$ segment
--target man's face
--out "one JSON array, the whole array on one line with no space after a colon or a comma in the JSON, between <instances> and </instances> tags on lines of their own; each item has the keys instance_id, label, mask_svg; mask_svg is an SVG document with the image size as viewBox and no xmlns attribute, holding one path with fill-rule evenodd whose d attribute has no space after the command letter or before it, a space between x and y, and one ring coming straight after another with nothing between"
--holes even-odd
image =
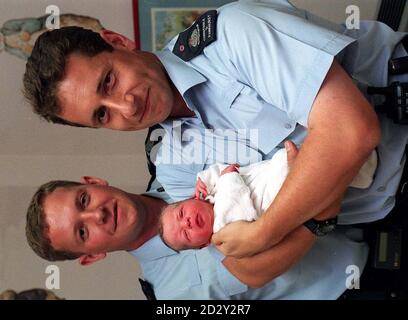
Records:
<instances>
[{"instance_id":1,"label":"man's face","mask_svg":"<svg viewBox=\"0 0 408 320\"><path fill-rule=\"evenodd\" d=\"M146 220L146 211L144 206L132 200L128 194L118 189L108 186L89 184L66 188L61 187L56 189L44 199L43 206L46 222L49 226L48 236L54 249L89 254L96 254L119 250L130 250L140 235Z\"/></svg>"},{"instance_id":2,"label":"man's face","mask_svg":"<svg viewBox=\"0 0 408 320\"><path fill-rule=\"evenodd\" d=\"M172 248L180 250L190 248L200 248L209 244L213 229L214 216L212 204L202 200L190 199L168 207L163 213L162 220L163 237L167 244L171 246Z\"/></svg>"},{"instance_id":3,"label":"man's face","mask_svg":"<svg viewBox=\"0 0 408 320\"><path fill-rule=\"evenodd\" d=\"M167 76L157 57L150 53L120 48L110 52L103 52L91 58L73 53L67 59L65 70L65 75L58 88L57 96L61 110L59 117L70 122L90 127L99 127L125 131L130 130L137 130L149 127L166 119L170 114L174 101L173 93Z\"/></svg>"}]
</instances>

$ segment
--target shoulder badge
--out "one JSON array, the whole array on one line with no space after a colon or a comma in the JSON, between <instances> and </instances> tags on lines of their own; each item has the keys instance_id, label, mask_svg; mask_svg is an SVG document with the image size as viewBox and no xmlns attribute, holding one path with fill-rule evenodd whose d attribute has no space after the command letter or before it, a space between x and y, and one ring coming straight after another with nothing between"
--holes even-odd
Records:
<instances>
[{"instance_id":1,"label":"shoulder badge","mask_svg":"<svg viewBox=\"0 0 408 320\"><path fill-rule=\"evenodd\" d=\"M175 45L172 52L186 62L201 54L204 48L216 40L216 28L217 10L210 10L205 13L198 18L190 27L181 33L179 35Z\"/></svg>"}]
</instances>

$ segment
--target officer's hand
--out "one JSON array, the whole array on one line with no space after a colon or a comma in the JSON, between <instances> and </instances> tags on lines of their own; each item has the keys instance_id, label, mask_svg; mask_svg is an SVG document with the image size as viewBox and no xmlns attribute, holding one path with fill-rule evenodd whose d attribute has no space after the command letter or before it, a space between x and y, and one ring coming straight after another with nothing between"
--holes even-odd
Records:
<instances>
[{"instance_id":1,"label":"officer's hand","mask_svg":"<svg viewBox=\"0 0 408 320\"><path fill-rule=\"evenodd\" d=\"M263 244L260 239L256 226L256 221L252 222L244 221L239 221L228 224L212 236L211 241L213 245L226 256L230 256L240 258L253 255L263 250Z\"/></svg>"},{"instance_id":2,"label":"officer's hand","mask_svg":"<svg viewBox=\"0 0 408 320\"><path fill-rule=\"evenodd\" d=\"M276 243L268 243L267 237L262 237L264 233L258 219L258 221L253 222L241 221L234 222L227 225L218 232L213 235L211 241L225 256L232 256L238 258L254 255L267 249L274 245ZM287 153L288 164L289 168L292 166L295 159L298 154L298 150L296 146L292 141L289 140L285 142L285 146Z\"/></svg>"}]
</instances>

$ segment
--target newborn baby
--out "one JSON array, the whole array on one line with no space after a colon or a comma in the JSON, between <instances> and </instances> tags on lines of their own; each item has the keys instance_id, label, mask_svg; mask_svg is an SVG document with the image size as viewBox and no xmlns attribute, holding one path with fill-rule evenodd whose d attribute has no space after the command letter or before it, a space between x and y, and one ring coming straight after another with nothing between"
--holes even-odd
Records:
<instances>
[{"instance_id":1,"label":"newborn baby","mask_svg":"<svg viewBox=\"0 0 408 320\"><path fill-rule=\"evenodd\" d=\"M160 234L164 242L170 247L177 250L202 248L209 244L212 234L219 231L225 224L240 220L253 221L268 208L278 193L289 171L286 150L281 148L270 160L264 161L240 168L238 164L229 165L215 164L198 174L195 197L190 199L169 205L163 210L161 218ZM372 182L377 164L377 157L374 151L368 160L349 186L357 188L368 188ZM200 198L202 194L205 199Z\"/></svg>"}]
</instances>

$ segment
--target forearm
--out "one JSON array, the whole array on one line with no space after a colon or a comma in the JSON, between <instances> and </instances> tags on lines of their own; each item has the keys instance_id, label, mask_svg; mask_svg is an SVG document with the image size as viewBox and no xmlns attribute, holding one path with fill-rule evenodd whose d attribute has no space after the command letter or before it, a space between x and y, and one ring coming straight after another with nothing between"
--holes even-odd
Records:
<instances>
[{"instance_id":1,"label":"forearm","mask_svg":"<svg viewBox=\"0 0 408 320\"><path fill-rule=\"evenodd\" d=\"M266 238L262 239L265 244L272 245L278 242L289 232L307 220L317 215L334 202L346 189L379 140L379 131L377 118L371 107L341 68L334 63L314 103L309 119L308 135L292 166L289 174L277 197L265 213L256 223Z\"/></svg>"},{"instance_id":2,"label":"forearm","mask_svg":"<svg viewBox=\"0 0 408 320\"><path fill-rule=\"evenodd\" d=\"M239 259L230 257L226 257L223 261L224 266L237 278L242 282L246 284L250 287L259 288L288 270L301 259L312 246L316 238L309 230L302 226L298 228L291 233L277 245L265 251L250 257L241 258Z\"/></svg>"},{"instance_id":3,"label":"forearm","mask_svg":"<svg viewBox=\"0 0 408 320\"><path fill-rule=\"evenodd\" d=\"M312 132L305 142L281 190L278 194L274 201L258 222L262 227L266 234L272 237L270 245L278 242L287 234L306 221L321 213L342 195L358 171L365 159L366 155L360 154L359 159L354 155L349 154L346 150L339 147L337 152L333 152L329 145L326 149L323 145L324 138L314 137ZM316 157L317 153L320 161L316 164Z\"/></svg>"},{"instance_id":4,"label":"forearm","mask_svg":"<svg viewBox=\"0 0 408 320\"><path fill-rule=\"evenodd\" d=\"M250 257L239 258L226 257L223 262L226 268L236 277L241 281L249 286L254 288L261 287L288 270L294 265L299 262L314 244L316 237L305 227L301 226L293 231L278 244L260 253ZM323 220L335 217L340 209L341 201L341 196L327 208L320 213L316 218Z\"/></svg>"}]
</instances>

